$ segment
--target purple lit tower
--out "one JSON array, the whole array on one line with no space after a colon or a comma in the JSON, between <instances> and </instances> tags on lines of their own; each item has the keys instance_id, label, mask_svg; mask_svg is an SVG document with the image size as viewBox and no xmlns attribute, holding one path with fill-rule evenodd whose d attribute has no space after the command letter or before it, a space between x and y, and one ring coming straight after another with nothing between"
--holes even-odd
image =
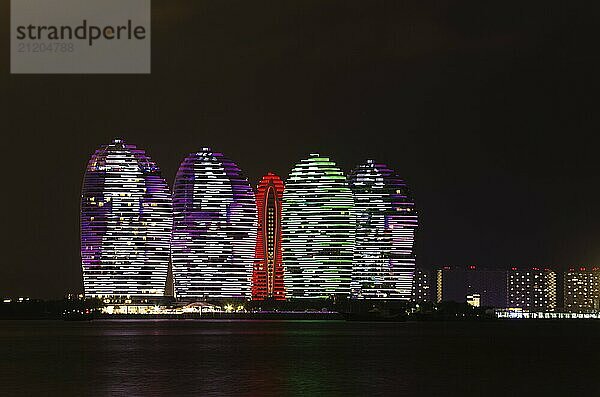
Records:
<instances>
[{"instance_id":1,"label":"purple lit tower","mask_svg":"<svg viewBox=\"0 0 600 397\"><path fill-rule=\"evenodd\" d=\"M191 154L184 159L177 173L173 191L174 217L172 245L172 257L174 284L176 296L181 299L227 298L232 297L249 298L251 294L251 285L257 230L257 212L253 190L237 165L220 154L203 147L202 150Z\"/></svg>"},{"instance_id":2,"label":"purple lit tower","mask_svg":"<svg viewBox=\"0 0 600 397\"><path fill-rule=\"evenodd\" d=\"M100 147L92 156L85 171L81 200L81 252L85 295L93 297L156 297L164 295L170 254L170 243L172 224L172 203L169 189L156 164L140 149L115 138L112 143Z\"/></svg>"},{"instance_id":3,"label":"purple lit tower","mask_svg":"<svg viewBox=\"0 0 600 397\"><path fill-rule=\"evenodd\" d=\"M372 159L356 167L349 175L349 182L355 201L354 211L356 224L356 229L351 288L351 297L361 299L389 299L410 300L412 291L412 285L415 268L415 258L414 245L418 222L417 212L407 184L385 165L376 163Z\"/></svg>"}]
</instances>

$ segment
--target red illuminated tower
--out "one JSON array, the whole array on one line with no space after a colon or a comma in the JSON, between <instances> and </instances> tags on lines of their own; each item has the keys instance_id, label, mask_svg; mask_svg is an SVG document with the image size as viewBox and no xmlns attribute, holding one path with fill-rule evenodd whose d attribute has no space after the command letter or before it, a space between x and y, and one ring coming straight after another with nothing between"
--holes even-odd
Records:
<instances>
[{"instance_id":1,"label":"red illuminated tower","mask_svg":"<svg viewBox=\"0 0 600 397\"><path fill-rule=\"evenodd\" d=\"M258 229L255 259L252 282L252 297L255 301L268 299L285 300L281 244L281 209L284 184L279 176L269 173L262 178L258 186L256 200L258 212Z\"/></svg>"}]
</instances>

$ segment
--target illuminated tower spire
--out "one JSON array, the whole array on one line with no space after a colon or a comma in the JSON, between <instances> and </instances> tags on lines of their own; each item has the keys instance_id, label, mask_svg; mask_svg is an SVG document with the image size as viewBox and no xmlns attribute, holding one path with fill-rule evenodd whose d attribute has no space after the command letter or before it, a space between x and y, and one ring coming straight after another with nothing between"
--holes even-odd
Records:
<instances>
[{"instance_id":1,"label":"illuminated tower spire","mask_svg":"<svg viewBox=\"0 0 600 397\"><path fill-rule=\"evenodd\" d=\"M281 222L282 200L284 185L281 179L276 175L269 173L262 178L258 186L256 198L258 214L258 231L256 249L256 255L252 283L252 297L256 300L272 299L279 300L285 299L281 245Z\"/></svg>"}]
</instances>

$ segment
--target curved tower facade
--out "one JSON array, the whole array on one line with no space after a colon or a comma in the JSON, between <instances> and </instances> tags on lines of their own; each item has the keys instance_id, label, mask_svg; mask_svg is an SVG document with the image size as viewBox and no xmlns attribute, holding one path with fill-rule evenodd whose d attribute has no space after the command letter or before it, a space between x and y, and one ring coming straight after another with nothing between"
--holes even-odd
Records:
<instances>
[{"instance_id":1,"label":"curved tower facade","mask_svg":"<svg viewBox=\"0 0 600 397\"><path fill-rule=\"evenodd\" d=\"M280 177L271 173L269 173L263 177L258 185L256 197L258 217L258 230L256 248L256 254L252 282L252 298L256 300L272 299L277 300L285 300L281 243L281 223L282 201L284 189L284 184Z\"/></svg>"},{"instance_id":2,"label":"curved tower facade","mask_svg":"<svg viewBox=\"0 0 600 397\"><path fill-rule=\"evenodd\" d=\"M411 298L412 283L415 267L414 241L418 223L417 213L407 185L390 169L369 159L365 164L361 164L350 173L349 180L355 203L356 235L351 288L353 298L398 299L407 300Z\"/></svg>"},{"instance_id":3,"label":"curved tower facade","mask_svg":"<svg viewBox=\"0 0 600 397\"><path fill-rule=\"evenodd\" d=\"M81 253L85 294L92 297L111 296L151 297L164 295L169 262L172 221L172 204L169 189L156 164L139 148L116 138L112 143L100 147L92 156L85 171L81 199Z\"/></svg>"},{"instance_id":4,"label":"curved tower facade","mask_svg":"<svg viewBox=\"0 0 600 397\"><path fill-rule=\"evenodd\" d=\"M207 148L187 156L180 166L176 176L173 191L173 207L174 219L171 249L175 292L178 298L222 298L235 297L246 298L251 296L251 285L256 239L257 214L254 194L248 182L236 164L226 158L220 153L216 153Z\"/></svg>"},{"instance_id":5,"label":"curved tower facade","mask_svg":"<svg viewBox=\"0 0 600 397\"><path fill-rule=\"evenodd\" d=\"M301 161L292 170L287 181L283 199L282 223L283 227L283 249L284 279L287 298L322 298L350 293L354 239L353 198L343 173L329 158L312 153L309 158Z\"/></svg>"}]
</instances>

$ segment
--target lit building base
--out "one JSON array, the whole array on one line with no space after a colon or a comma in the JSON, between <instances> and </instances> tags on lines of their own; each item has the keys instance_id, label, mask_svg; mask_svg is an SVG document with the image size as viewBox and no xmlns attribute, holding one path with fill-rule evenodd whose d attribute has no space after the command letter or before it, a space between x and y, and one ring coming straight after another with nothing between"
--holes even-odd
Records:
<instances>
[{"instance_id":1,"label":"lit building base","mask_svg":"<svg viewBox=\"0 0 600 397\"><path fill-rule=\"evenodd\" d=\"M531 312L516 308L510 308L508 309L499 309L495 311L496 318L501 319L577 319L600 319L600 312L596 313L572 313L550 312Z\"/></svg>"}]
</instances>

